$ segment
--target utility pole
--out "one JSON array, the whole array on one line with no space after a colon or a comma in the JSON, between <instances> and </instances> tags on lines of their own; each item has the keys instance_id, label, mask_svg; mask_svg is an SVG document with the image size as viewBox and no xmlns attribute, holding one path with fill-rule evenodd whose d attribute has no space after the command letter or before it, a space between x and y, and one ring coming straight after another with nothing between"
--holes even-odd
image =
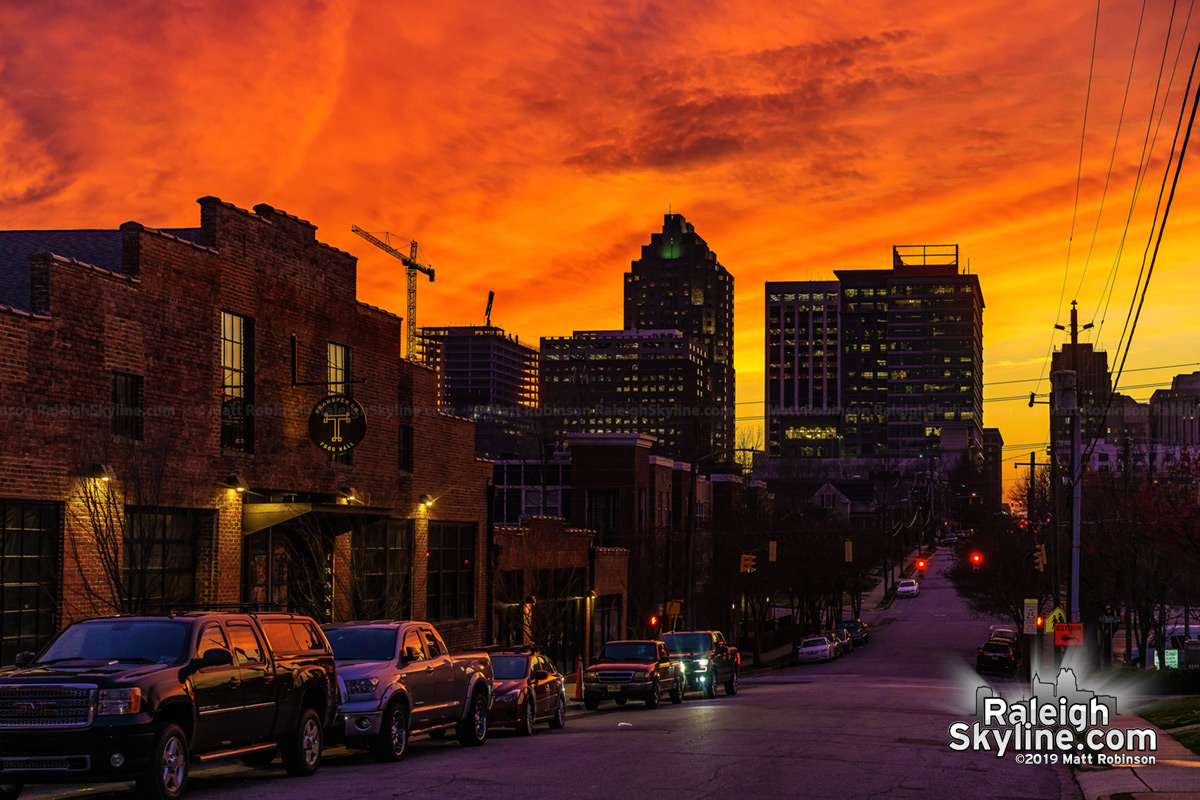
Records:
<instances>
[{"instance_id":1,"label":"utility pole","mask_svg":"<svg viewBox=\"0 0 1200 800\"><path fill-rule=\"evenodd\" d=\"M1078 365L1075 363L1078 349L1078 332L1092 327L1094 323L1088 323L1081 328L1078 323L1077 302L1072 300L1070 323L1070 351L1068 355L1068 370L1061 372L1057 388L1066 402L1058 404L1071 412L1072 458L1072 507L1071 514L1072 536L1072 566L1069 611L1070 622L1079 622L1080 542L1082 477L1081 409ZM1055 325L1062 331L1063 326Z\"/></svg>"}]
</instances>

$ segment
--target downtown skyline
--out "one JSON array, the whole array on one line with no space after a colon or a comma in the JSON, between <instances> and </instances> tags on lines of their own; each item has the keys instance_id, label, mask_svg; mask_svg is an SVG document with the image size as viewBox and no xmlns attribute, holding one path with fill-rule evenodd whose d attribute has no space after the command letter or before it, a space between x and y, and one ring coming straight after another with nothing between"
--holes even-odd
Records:
<instances>
[{"instance_id":1,"label":"downtown skyline","mask_svg":"<svg viewBox=\"0 0 1200 800\"><path fill-rule=\"evenodd\" d=\"M264 202L317 224L318 237L357 256L360 300L402 313L403 273L392 259L353 236L351 225L417 239L438 280L418 283L418 326L481 324L489 290L497 291L492 322L524 339L622 327L622 278L670 209L690 221L735 278L735 356L738 418L743 426L762 426L764 282L831 279L835 269L886 269L894 244L954 244L982 285L984 300L984 426L1001 428L1012 464L1047 440L1046 406L1028 408L1028 393L1049 391L1049 347L1061 345L1072 299L1113 363L1199 33L1188 9L1166 5L1131 3L1101 4L1089 96L1089 72L1096 7L1072 3L1042 4L1014 18L1009 5L874 4L847 9L827 3L761 17L748 5L733 2L682 5L529 3L498 6L329 3L258 9L231 4L186 10L147 4L20 4L7 7L0 42L1 228L113 228L128 219L168 228L194 219L196 198L212 194L245 208ZM1188 156L1141 321L1118 389L1142 400L1200 360L1194 314L1200 186ZM1164 87L1180 53L1144 186L1131 218L1110 301L1104 292L1122 240L1164 51Z\"/></svg>"}]
</instances>

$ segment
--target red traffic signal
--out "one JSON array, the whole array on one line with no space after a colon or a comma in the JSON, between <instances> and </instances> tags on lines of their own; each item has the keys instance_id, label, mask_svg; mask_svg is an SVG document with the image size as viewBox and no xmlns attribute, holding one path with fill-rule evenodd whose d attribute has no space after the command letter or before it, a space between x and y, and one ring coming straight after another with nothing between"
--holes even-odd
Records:
<instances>
[{"instance_id":1,"label":"red traffic signal","mask_svg":"<svg viewBox=\"0 0 1200 800\"><path fill-rule=\"evenodd\" d=\"M917 566L918 570L924 570L927 563L923 560L918 560L917 562Z\"/></svg>"},{"instance_id":2,"label":"red traffic signal","mask_svg":"<svg viewBox=\"0 0 1200 800\"><path fill-rule=\"evenodd\" d=\"M658 622L658 620L657 616L651 616L650 621L651 628L657 626Z\"/></svg>"},{"instance_id":3,"label":"red traffic signal","mask_svg":"<svg viewBox=\"0 0 1200 800\"><path fill-rule=\"evenodd\" d=\"M979 564L981 561L981 555L978 553L974 553L971 557L972 562L975 564Z\"/></svg>"},{"instance_id":4,"label":"red traffic signal","mask_svg":"<svg viewBox=\"0 0 1200 800\"><path fill-rule=\"evenodd\" d=\"M1036 625L1039 629L1043 626L1044 622L1044 618L1039 615L1036 619Z\"/></svg>"}]
</instances>

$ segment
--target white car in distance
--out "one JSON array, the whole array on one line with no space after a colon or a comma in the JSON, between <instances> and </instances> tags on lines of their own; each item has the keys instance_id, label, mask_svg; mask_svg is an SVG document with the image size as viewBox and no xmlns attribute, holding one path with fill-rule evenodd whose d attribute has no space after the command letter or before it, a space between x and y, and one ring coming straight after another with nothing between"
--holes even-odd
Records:
<instances>
[{"instance_id":1,"label":"white car in distance","mask_svg":"<svg viewBox=\"0 0 1200 800\"><path fill-rule=\"evenodd\" d=\"M824 661L832 661L835 655L833 643L825 636L808 638L801 642L797 649L797 658L799 662Z\"/></svg>"},{"instance_id":2,"label":"white car in distance","mask_svg":"<svg viewBox=\"0 0 1200 800\"><path fill-rule=\"evenodd\" d=\"M897 586L896 597L916 597L919 593L919 583L915 580L910 579L900 580Z\"/></svg>"}]
</instances>

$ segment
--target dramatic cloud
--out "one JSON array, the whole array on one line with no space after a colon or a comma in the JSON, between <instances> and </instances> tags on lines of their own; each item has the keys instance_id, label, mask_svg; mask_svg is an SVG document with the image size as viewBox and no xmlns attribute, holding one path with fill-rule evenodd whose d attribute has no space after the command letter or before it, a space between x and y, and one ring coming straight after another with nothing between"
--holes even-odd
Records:
<instances>
[{"instance_id":1,"label":"dramatic cloud","mask_svg":"<svg viewBox=\"0 0 1200 800\"><path fill-rule=\"evenodd\" d=\"M1189 29L1148 174L1118 259L1167 34L1169 6L1148 7L1103 215L1092 243L1142 6L1133 3L1102 6L1091 98L1086 97L1095 7L1071 2L1032 4L1013 15L1010 2L802 3L768 10L744 0L665 2L380 3L7 2L0 32L0 227L113 227L130 219L164 227L196 224L195 198L212 193L245 208L264 202L317 223L322 240L360 255L360 295L369 302L402 311L402 276L394 263L349 233L351 224L416 238L439 279L420 288L419 323L481 321L488 289L497 291L493 320L524 339L622 325L621 276L671 208L690 219L737 279L739 410L751 424L761 416L763 281L830 277L833 269L888 266L892 243L954 243L984 284L986 382L1039 377L1053 330L1076 297L1086 318L1105 319L1098 341L1114 350L1146 240L1197 32ZM1191 301L1199 289L1197 183L1186 168L1130 366L1189 361L1175 354L1198 346ZM1044 439L1045 418L1015 404L988 403L985 418L1015 444ZM1036 383L988 386L990 396L1018 395ZM1089 108L1077 207L1075 198L1085 100ZM1164 74L1174 67L1182 22L1176 19ZM1105 317L1105 286L1116 286Z\"/></svg>"}]
</instances>

